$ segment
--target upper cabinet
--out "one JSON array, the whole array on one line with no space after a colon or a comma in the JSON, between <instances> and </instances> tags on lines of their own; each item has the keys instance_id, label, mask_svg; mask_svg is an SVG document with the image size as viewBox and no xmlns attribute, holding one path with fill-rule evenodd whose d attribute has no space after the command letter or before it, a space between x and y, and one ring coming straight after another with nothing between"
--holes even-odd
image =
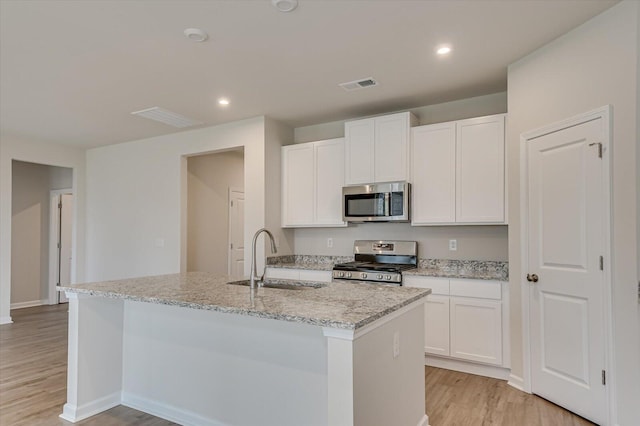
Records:
<instances>
[{"instance_id":1,"label":"upper cabinet","mask_svg":"<svg viewBox=\"0 0 640 426\"><path fill-rule=\"evenodd\" d=\"M505 223L505 138L504 134L505 114L490 116L412 128L412 166L413 200L412 225Z\"/></svg>"},{"instance_id":2,"label":"upper cabinet","mask_svg":"<svg viewBox=\"0 0 640 426\"><path fill-rule=\"evenodd\" d=\"M409 180L409 139L411 126L415 124L416 120L415 116L408 112L400 113L352 121L345 123L345 185Z\"/></svg>"},{"instance_id":3,"label":"upper cabinet","mask_svg":"<svg viewBox=\"0 0 640 426\"><path fill-rule=\"evenodd\" d=\"M318 227L347 226L342 220L342 187L344 183L344 138L326 140L286 146L282 147L282 227Z\"/></svg>"}]
</instances>

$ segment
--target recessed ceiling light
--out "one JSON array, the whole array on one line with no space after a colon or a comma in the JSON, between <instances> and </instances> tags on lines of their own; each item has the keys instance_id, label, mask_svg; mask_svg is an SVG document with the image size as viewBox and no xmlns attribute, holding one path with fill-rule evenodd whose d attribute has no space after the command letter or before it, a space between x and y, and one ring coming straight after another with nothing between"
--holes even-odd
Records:
<instances>
[{"instance_id":1,"label":"recessed ceiling light","mask_svg":"<svg viewBox=\"0 0 640 426\"><path fill-rule=\"evenodd\" d=\"M290 12L297 8L298 4L298 0L272 0L272 3L279 11L284 12Z\"/></svg>"},{"instance_id":2,"label":"recessed ceiling light","mask_svg":"<svg viewBox=\"0 0 640 426\"><path fill-rule=\"evenodd\" d=\"M207 40L208 38L208 34L204 31L200 29L196 28L188 28L184 30L184 35L190 40L197 42L203 42Z\"/></svg>"},{"instance_id":3,"label":"recessed ceiling light","mask_svg":"<svg viewBox=\"0 0 640 426\"><path fill-rule=\"evenodd\" d=\"M224 98L220 98L218 101L219 105L226 106L230 104L230 101L228 99Z\"/></svg>"},{"instance_id":4,"label":"recessed ceiling light","mask_svg":"<svg viewBox=\"0 0 640 426\"><path fill-rule=\"evenodd\" d=\"M450 53L452 49L448 46L441 46L436 50L437 54L442 55L444 55Z\"/></svg>"}]
</instances>

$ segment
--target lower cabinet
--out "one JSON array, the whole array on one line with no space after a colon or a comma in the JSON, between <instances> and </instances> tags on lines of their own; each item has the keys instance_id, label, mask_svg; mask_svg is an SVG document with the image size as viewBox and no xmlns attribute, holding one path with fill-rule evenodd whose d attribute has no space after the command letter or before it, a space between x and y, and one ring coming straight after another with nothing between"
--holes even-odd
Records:
<instances>
[{"instance_id":1,"label":"lower cabinet","mask_svg":"<svg viewBox=\"0 0 640 426\"><path fill-rule=\"evenodd\" d=\"M504 355L508 350L502 335L507 335L508 325L503 314L507 301L503 298L502 283L497 281L458 279L449 279L404 275L404 285L410 287L432 288L432 294L427 297L425 305L425 353L442 357L504 367L508 366Z\"/></svg>"}]
</instances>

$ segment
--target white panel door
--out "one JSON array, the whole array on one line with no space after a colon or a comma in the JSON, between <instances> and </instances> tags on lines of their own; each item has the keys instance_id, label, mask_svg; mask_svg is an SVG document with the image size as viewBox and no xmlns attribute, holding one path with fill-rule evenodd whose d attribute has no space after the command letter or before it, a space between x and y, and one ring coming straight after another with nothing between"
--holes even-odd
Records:
<instances>
[{"instance_id":1,"label":"white panel door","mask_svg":"<svg viewBox=\"0 0 640 426\"><path fill-rule=\"evenodd\" d=\"M344 185L344 138L339 138L326 141L320 141L315 143L315 153L316 177L315 175L316 189L315 204L316 206L315 223L321 225L346 225L342 220L342 188Z\"/></svg>"},{"instance_id":2,"label":"white panel door","mask_svg":"<svg viewBox=\"0 0 640 426\"><path fill-rule=\"evenodd\" d=\"M379 182L402 181L408 180L408 150L409 146L408 142L409 132L409 113L400 113L375 118L374 167L374 181Z\"/></svg>"},{"instance_id":3,"label":"white panel door","mask_svg":"<svg viewBox=\"0 0 640 426\"><path fill-rule=\"evenodd\" d=\"M349 122L345 123L345 182L347 185L356 184L367 184L374 181L374 148L375 126L375 120L373 118Z\"/></svg>"},{"instance_id":4,"label":"white panel door","mask_svg":"<svg viewBox=\"0 0 640 426\"><path fill-rule=\"evenodd\" d=\"M283 192L283 199L282 226L304 225L312 225L314 221L314 148L313 144L302 144L297 146L296 145L286 146L282 148L283 166L282 180Z\"/></svg>"},{"instance_id":5,"label":"white panel door","mask_svg":"<svg viewBox=\"0 0 640 426\"><path fill-rule=\"evenodd\" d=\"M412 225L440 223L455 223L455 187L456 153L455 149L456 137L456 128L455 123L440 124L416 127L412 129Z\"/></svg>"},{"instance_id":6,"label":"white panel door","mask_svg":"<svg viewBox=\"0 0 640 426\"><path fill-rule=\"evenodd\" d=\"M244 191L236 189L229 189L229 259L228 274L234 276L241 277L245 275L244 272Z\"/></svg>"},{"instance_id":7,"label":"white panel door","mask_svg":"<svg viewBox=\"0 0 640 426\"><path fill-rule=\"evenodd\" d=\"M603 322L604 278L600 266L600 257L603 253L603 215L602 160L598 154L598 144L604 142L603 122L600 118L539 137L528 142L528 154L529 274L535 274L539 281L530 283L531 299L531 310L530 314L532 391L599 424L606 422L606 393L600 375L605 366L604 351L604 327Z\"/></svg>"},{"instance_id":8,"label":"white panel door","mask_svg":"<svg viewBox=\"0 0 640 426\"><path fill-rule=\"evenodd\" d=\"M456 221L460 223L504 223L505 170L504 157L504 115L499 115L465 120L457 122L457 139L456 154L457 158L456 181Z\"/></svg>"},{"instance_id":9,"label":"white panel door","mask_svg":"<svg viewBox=\"0 0 640 426\"><path fill-rule=\"evenodd\" d=\"M502 365L502 306L500 301L457 297L450 297L450 334L451 356L463 359L497 365Z\"/></svg>"}]
</instances>

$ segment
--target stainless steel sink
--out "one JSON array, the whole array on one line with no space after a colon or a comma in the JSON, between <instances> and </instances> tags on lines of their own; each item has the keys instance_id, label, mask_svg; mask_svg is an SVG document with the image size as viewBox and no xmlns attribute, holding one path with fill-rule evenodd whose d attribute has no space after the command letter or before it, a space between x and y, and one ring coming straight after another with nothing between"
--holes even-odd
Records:
<instances>
[{"instance_id":1,"label":"stainless steel sink","mask_svg":"<svg viewBox=\"0 0 640 426\"><path fill-rule=\"evenodd\" d=\"M273 279L268 279L264 281L263 287L268 288L282 289L291 290L304 290L324 287L328 284L323 282L309 281L291 280ZM246 279L247 280L243 280L228 282L227 284L231 285L250 286L250 280Z\"/></svg>"}]
</instances>

